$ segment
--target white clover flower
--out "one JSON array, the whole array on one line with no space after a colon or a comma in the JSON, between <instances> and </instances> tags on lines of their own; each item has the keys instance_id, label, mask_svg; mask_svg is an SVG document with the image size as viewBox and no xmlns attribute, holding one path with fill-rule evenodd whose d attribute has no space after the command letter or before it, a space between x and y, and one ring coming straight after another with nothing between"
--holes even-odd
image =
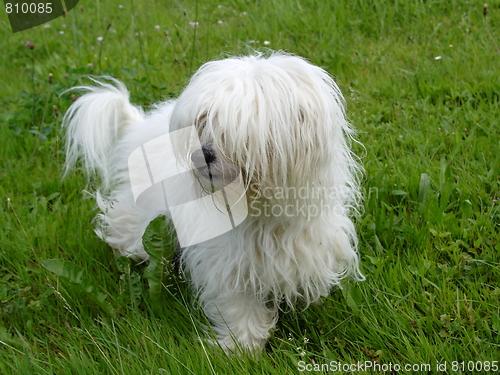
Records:
<instances>
[{"instance_id":1,"label":"white clover flower","mask_svg":"<svg viewBox=\"0 0 500 375\"><path fill-rule=\"evenodd\" d=\"M268 44L269 46L271 42L269 41L264 41L263 44L267 46Z\"/></svg>"}]
</instances>

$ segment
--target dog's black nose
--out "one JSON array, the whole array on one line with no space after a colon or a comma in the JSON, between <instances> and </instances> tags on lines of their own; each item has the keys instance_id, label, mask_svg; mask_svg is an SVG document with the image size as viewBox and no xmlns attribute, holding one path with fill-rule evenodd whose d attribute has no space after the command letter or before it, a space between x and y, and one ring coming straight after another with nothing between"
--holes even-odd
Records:
<instances>
[{"instance_id":1,"label":"dog's black nose","mask_svg":"<svg viewBox=\"0 0 500 375\"><path fill-rule=\"evenodd\" d=\"M191 154L191 159L194 164L196 168L203 168L215 162L217 158L216 157L215 153L211 148L206 146L202 146L201 150L194 151L192 155Z\"/></svg>"},{"instance_id":2,"label":"dog's black nose","mask_svg":"<svg viewBox=\"0 0 500 375\"><path fill-rule=\"evenodd\" d=\"M216 157L215 153L211 148L204 146L202 146L202 150L204 157L206 163L209 164L213 163L216 161Z\"/></svg>"}]
</instances>

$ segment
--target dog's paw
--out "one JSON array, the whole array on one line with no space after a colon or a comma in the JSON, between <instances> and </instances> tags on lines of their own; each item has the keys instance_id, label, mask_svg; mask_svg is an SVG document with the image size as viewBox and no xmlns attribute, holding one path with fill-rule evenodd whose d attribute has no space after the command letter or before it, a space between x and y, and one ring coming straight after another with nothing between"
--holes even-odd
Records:
<instances>
[{"instance_id":1,"label":"dog's paw","mask_svg":"<svg viewBox=\"0 0 500 375\"><path fill-rule=\"evenodd\" d=\"M217 344L228 354L236 354L240 356L244 353L253 357L262 351L268 338L257 338L250 334L243 337L235 337L232 335L219 335L218 337Z\"/></svg>"}]
</instances>

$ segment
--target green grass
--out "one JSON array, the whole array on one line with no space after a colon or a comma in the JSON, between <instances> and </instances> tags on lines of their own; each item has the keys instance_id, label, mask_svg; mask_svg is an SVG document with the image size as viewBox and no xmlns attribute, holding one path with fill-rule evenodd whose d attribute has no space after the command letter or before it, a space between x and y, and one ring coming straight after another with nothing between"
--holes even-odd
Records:
<instances>
[{"instance_id":1,"label":"green grass","mask_svg":"<svg viewBox=\"0 0 500 375\"><path fill-rule=\"evenodd\" d=\"M0 16L0 72L2 79L0 133L0 372L8 374L236 374L298 374L300 360L307 364L374 362L381 364L444 364L452 374L452 361L500 361L500 176L500 55L495 45L500 42L500 1L491 2L485 19L482 2L457 0L257 1L230 0L217 2L139 1L81 1L79 7L49 24L12 35L5 13ZM62 181L61 116L71 103L70 93L58 96L88 74L109 74L126 82L136 103L146 105L178 94L192 73L204 62L230 53L243 53L263 46L266 40L269 47L299 54L328 69L336 78L348 102L348 115L365 147L356 146L366 170L364 212L357 220L365 282L349 284L306 311L284 313L260 360L228 358L220 350L202 344L196 337L205 321L182 278L174 273L162 280L166 287L161 291L147 272L123 259L114 260L111 250L94 235L91 221L94 215L92 199L82 199L86 181L79 172ZM26 48L25 40L33 41L34 50Z\"/></svg>"}]
</instances>

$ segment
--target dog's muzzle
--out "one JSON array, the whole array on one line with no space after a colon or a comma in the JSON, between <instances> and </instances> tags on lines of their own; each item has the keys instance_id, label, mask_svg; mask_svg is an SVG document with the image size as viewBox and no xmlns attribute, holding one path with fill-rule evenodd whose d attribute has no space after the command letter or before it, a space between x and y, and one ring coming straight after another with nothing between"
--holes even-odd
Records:
<instances>
[{"instance_id":1,"label":"dog's muzzle","mask_svg":"<svg viewBox=\"0 0 500 375\"><path fill-rule=\"evenodd\" d=\"M231 164L222 162L218 159L214 150L209 146L202 146L202 147L191 154L191 159L198 173L204 178L211 183L216 184L218 188L228 185L240 176L240 170L235 166Z\"/></svg>"},{"instance_id":2,"label":"dog's muzzle","mask_svg":"<svg viewBox=\"0 0 500 375\"><path fill-rule=\"evenodd\" d=\"M208 179L212 179L211 165L217 162L217 158L214 152L211 148L202 145L202 148L197 150L191 154L191 160L196 168L202 176Z\"/></svg>"}]
</instances>

